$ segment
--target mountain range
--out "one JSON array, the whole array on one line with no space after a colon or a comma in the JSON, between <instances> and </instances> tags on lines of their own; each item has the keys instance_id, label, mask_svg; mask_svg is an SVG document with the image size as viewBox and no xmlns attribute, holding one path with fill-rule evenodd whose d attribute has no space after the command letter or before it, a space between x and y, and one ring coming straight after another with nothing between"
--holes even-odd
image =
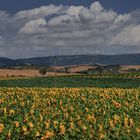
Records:
<instances>
[{"instance_id":1,"label":"mountain range","mask_svg":"<svg viewBox=\"0 0 140 140\"><path fill-rule=\"evenodd\" d=\"M16 59L12 59L1 57L0 58L0 67L20 66L28 66L26 65L35 66L46 66L44 65L53 66L55 65L60 66L77 65L87 64L92 65L98 64L111 65L140 65L140 54L122 54L120 55L72 55L60 56L56 56L38 57L32 58Z\"/></svg>"}]
</instances>

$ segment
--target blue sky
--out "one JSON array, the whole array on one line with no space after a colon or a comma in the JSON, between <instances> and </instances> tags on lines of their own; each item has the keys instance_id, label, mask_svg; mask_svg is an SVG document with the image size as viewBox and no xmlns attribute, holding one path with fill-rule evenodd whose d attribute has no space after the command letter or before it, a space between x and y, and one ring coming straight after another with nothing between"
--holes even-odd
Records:
<instances>
[{"instance_id":1,"label":"blue sky","mask_svg":"<svg viewBox=\"0 0 140 140\"><path fill-rule=\"evenodd\" d=\"M59 55L89 54L121 54L136 53L140 53L140 0L101 0L97 1L91 0L0 0L0 57L18 58L48 56L56 54Z\"/></svg>"},{"instance_id":2,"label":"blue sky","mask_svg":"<svg viewBox=\"0 0 140 140\"><path fill-rule=\"evenodd\" d=\"M14 13L21 10L30 9L44 5L48 5L54 3L52 4L59 5L61 4L66 5L78 5L91 6L89 5L95 1L96 0L0 0L0 8L1 10L5 10L11 13ZM109 9L111 8L117 12L122 13L124 13L129 12L133 10L138 9L140 8L140 0L98 0L105 8Z\"/></svg>"}]
</instances>

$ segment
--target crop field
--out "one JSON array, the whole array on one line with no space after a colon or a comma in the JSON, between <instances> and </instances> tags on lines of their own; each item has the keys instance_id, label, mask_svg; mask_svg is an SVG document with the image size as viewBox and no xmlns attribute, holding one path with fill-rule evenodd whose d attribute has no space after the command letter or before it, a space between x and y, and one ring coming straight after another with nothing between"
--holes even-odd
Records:
<instances>
[{"instance_id":1,"label":"crop field","mask_svg":"<svg viewBox=\"0 0 140 140\"><path fill-rule=\"evenodd\" d=\"M95 88L34 88L0 88L0 138L3 139L50 139L48 138L55 139L116 139L136 139L140 138L140 89L133 89L109 88L107 89Z\"/></svg>"},{"instance_id":2,"label":"crop field","mask_svg":"<svg viewBox=\"0 0 140 140\"><path fill-rule=\"evenodd\" d=\"M57 139L55 140L64 139L88 139L86 140L93 139L119 139L117 140L126 139L140 139L140 89L133 89L111 88L105 88L107 89L99 88L0 88L0 140L11 139L40 139L44 140L49 139Z\"/></svg>"},{"instance_id":3,"label":"crop field","mask_svg":"<svg viewBox=\"0 0 140 140\"><path fill-rule=\"evenodd\" d=\"M60 88L67 87L71 88L69 87L92 87L109 88L115 87L120 88L139 88L140 86L140 78L129 78L111 77L106 77L100 78L89 76L59 76L57 77L36 77L30 78L10 79L0 80L0 87L46 87L51 88L55 87Z\"/></svg>"},{"instance_id":4,"label":"crop field","mask_svg":"<svg viewBox=\"0 0 140 140\"><path fill-rule=\"evenodd\" d=\"M81 75L50 77L52 76L42 77L4 77L0 79L0 140L4 140L7 139L12 140L19 139L17 140L34 139L45 140L49 139L56 140L75 140L80 139L86 140L101 139L110 140L114 139L121 140L121 139L126 140L132 139L136 140L140 138L140 78L137 78L137 75L128 74L108 75Z\"/></svg>"}]
</instances>

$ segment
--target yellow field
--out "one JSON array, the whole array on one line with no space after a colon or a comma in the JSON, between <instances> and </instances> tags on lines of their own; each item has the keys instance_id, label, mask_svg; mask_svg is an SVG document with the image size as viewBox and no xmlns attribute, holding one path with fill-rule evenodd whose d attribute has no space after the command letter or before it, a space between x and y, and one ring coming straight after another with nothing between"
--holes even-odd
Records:
<instances>
[{"instance_id":1,"label":"yellow field","mask_svg":"<svg viewBox=\"0 0 140 140\"><path fill-rule=\"evenodd\" d=\"M49 139L88 139L86 140L93 139L139 139L140 137L140 89L123 89L111 88L107 89L93 88L64 88L60 89L56 88L48 89L50 88L0 88L0 140L11 139L40 139L44 140Z\"/></svg>"}]
</instances>

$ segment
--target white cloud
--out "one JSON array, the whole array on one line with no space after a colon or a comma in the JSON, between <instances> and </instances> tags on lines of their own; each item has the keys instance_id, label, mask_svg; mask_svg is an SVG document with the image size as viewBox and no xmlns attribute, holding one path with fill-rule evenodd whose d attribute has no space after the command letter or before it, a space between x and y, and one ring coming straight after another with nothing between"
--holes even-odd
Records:
<instances>
[{"instance_id":1,"label":"white cloud","mask_svg":"<svg viewBox=\"0 0 140 140\"><path fill-rule=\"evenodd\" d=\"M113 38L111 42L113 44L125 46L125 45L128 46L139 46L140 44L140 25L131 25L127 27L119 33L114 37Z\"/></svg>"},{"instance_id":2,"label":"white cloud","mask_svg":"<svg viewBox=\"0 0 140 140\"><path fill-rule=\"evenodd\" d=\"M23 27L18 31L21 33L29 34L42 33L46 33L47 31L47 26L46 28L47 23L45 19L41 18L40 19L32 20L26 23L24 27Z\"/></svg>"},{"instance_id":3,"label":"white cloud","mask_svg":"<svg viewBox=\"0 0 140 140\"><path fill-rule=\"evenodd\" d=\"M93 2L95 3L91 4L90 9L92 12L102 12L104 9L100 3L98 2Z\"/></svg>"},{"instance_id":4,"label":"white cloud","mask_svg":"<svg viewBox=\"0 0 140 140\"><path fill-rule=\"evenodd\" d=\"M23 57L42 56L54 54L54 51L59 52L59 54L68 54L101 53L108 54L123 53L140 52L140 16L140 11L135 11L128 13L123 14L119 14L114 11L109 9L105 9L99 2L94 2L90 7L80 6L66 6L58 5L60 6L51 5L39 7L34 9L21 11L14 15L10 15L6 12L0 10L0 37L0 50L9 57Z\"/></svg>"},{"instance_id":5,"label":"white cloud","mask_svg":"<svg viewBox=\"0 0 140 140\"><path fill-rule=\"evenodd\" d=\"M50 20L48 23L49 25L53 25L64 24L69 23L72 19L73 18L68 15L60 15L62 16L55 17L51 19Z\"/></svg>"},{"instance_id":6,"label":"white cloud","mask_svg":"<svg viewBox=\"0 0 140 140\"><path fill-rule=\"evenodd\" d=\"M118 24L125 23L131 20L131 14L130 13L128 14L120 15L119 14L115 20L115 23Z\"/></svg>"},{"instance_id":7,"label":"white cloud","mask_svg":"<svg viewBox=\"0 0 140 140\"><path fill-rule=\"evenodd\" d=\"M89 9L85 8L80 12L80 16L81 20L85 21L87 23L89 21L93 23L98 23L107 22L111 22L115 19L117 15L114 11L110 10L105 10L101 12L99 9L98 12L94 12L96 11ZM97 10L98 9L94 8L95 9Z\"/></svg>"},{"instance_id":8,"label":"white cloud","mask_svg":"<svg viewBox=\"0 0 140 140\"><path fill-rule=\"evenodd\" d=\"M1 16L0 20L2 18L7 18L9 15L7 12L3 11L0 10L0 18Z\"/></svg>"},{"instance_id":9,"label":"white cloud","mask_svg":"<svg viewBox=\"0 0 140 140\"><path fill-rule=\"evenodd\" d=\"M50 37L55 39L59 39L57 38L62 39L70 39L74 40L74 37L76 39L80 38L79 39L83 38L87 38L90 37L91 33L92 35L92 31L88 30L84 30L82 31L73 31L69 32L59 33L51 34Z\"/></svg>"},{"instance_id":10,"label":"white cloud","mask_svg":"<svg viewBox=\"0 0 140 140\"><path fill-rule=\"evenodd\" d=\"M56 14L60 14L64 12L65 11L65 7L61 6L63 5L57 6L56 6L52 4L48 6L42 6L42 7L29 10L26 10L18 12L15 16L15 17L19 19L24 18L30 18L28 19L36 18L45 17L49 15Z\"/></svg>"},{"instance_id":11,"label":"white cloud","mask_svg":"<svg viewBox=\"0 0 140 140\"><path fill-rule=\"evenodd\" d=\"M71 16L79 16L80 13L83 8L84 10L84 6L70 6L67 11L67 14Z\"/></svg>"}]
</instances>

